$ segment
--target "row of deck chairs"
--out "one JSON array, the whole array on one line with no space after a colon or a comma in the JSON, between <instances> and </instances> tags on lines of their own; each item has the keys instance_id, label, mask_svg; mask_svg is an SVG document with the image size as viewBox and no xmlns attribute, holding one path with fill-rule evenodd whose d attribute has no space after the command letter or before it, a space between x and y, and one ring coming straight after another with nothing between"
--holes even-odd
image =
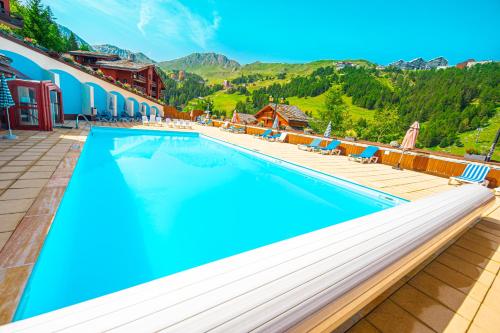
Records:
<instances>
[{"instance_id":1,"label":"row of deck chairs","mask_svg":"<svg viewBox=\"0 0 500 333\"><path fill-rule=\"evenodd\" d=\"M241 127L237 127L233 125L230 125L230 124L227 120L223 125L219 127L220 130L238 134L244 134L245 132L245 128Z\"/></svg>"},{"instance_id":2,"label":"row of deck chairs","mask_svg":"<svg viewBox=\"0 0 500 333\"><path fill-rule=\"evenodd\" d=\"M340 151L339 147L341 143L339 140L332 140L324 147L320 146L323 140L318 138L313 140L310 144L304 144L298 145L298 149L314 152L318 152L322 154L329 155L340 155L341 151ZM378 147L374 146L368 146L359 154L349 154L348 156L350 160L356 161L362 163L377 163L379 157L375 155L379 149Z\"/></svg>"},{"instance_id":3,"label":"row of deck chairs","mask_svg":"<svg viewBox=\"0 0 500 333\"><path fill-rule=\"evenodd\" d=\"M114 116L108 111L98 111L98 112L95 118L97 121L106 122L140 122L141 120L142 114L138 112L136 112L134 116L130 116L127 112L123 112L118 116Z\"/></svg>"},{"instance_id":4,"label":"row of deck chairs","mask_svg":"<svg viewBox=\"0 0 500 333\"><path fill-rule=\"evenodd\" d=\"M149 119L147 116L142 116L142 124L146 126L163 126L171 128L189 129L193 129L193 125L191 121L175 119L166 118L164 122L161 117L158 116L150 115Z\"/></svg>"},{"instance_id":5,"label":"row of deck chairs","mask_svg":"<svg viewBox=\"0 0 500 333\"><path fill-rule=\"evenodd\" d=\"M287 134L286 132L281 132L283 133L278 132L275 134L273 134L272 130L269 129L264 132L264 133L256 135L254 136L257 138L262 139L268 141L275 142L279 142L283 143L286 140Z\"/></svg>"},{"instance_id":6,"label":"row of deck chairs","mask_svg":"<svg viewBox=\"0 0 500 333\"><path fill-rule=\"evenodd\" d=\"M448 184L452 184L453 181L460 184L467 183L488 186L489 182L486 178L491 168L482 164L467 164L466 168L460 176L450 177ZM341 143L339 140L331 140L326 146L322 147L321 144L324 141L320 138L316 138L309 144L304 144L298 145L298 149L314 152L326 155L340 155L341 152L339 148ZM378 152L379 148L375 146L367 146L360 154L348 154L348 159L362 163L378 163L378 156L374 155ZM269 129L260 134L254 136L258 138L269 141L273 141L284 142L287 136L286 132L273 134L273 130ZM227 131L232 131L228 123L220 129Z\"/></svg>"}]
</instances>

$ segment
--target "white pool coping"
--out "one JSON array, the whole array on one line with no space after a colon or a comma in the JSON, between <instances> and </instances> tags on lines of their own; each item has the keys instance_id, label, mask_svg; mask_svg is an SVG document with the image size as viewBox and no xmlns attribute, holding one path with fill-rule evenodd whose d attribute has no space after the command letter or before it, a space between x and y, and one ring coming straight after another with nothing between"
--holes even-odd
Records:
<instances>
[{"instance_id":1,"label":"white pool coping","mask_svg":"<svg viewBox=\"0 0 500 333\"><path fill-rule=\"evenodd\" d=\"M337 299L374 275L432 239L441 232L487 203L494 197L490 190L478 185L467 185L412 202L276 243L220 260L130 288L48 313L0 327L0 332L101 332L110 330L114 332L203 332L208 331L231 332L244 332L251 331L270 332L281 331L293 326Z\"/></svg>"}]
</instances>

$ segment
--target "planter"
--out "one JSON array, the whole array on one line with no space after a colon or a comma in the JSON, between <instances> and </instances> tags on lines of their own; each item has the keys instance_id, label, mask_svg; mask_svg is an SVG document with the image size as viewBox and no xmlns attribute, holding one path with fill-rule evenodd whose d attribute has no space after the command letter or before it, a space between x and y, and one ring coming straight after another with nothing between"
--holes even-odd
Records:
<instances>
[{"instance_id":1,"label":"planter","mask_svg":"<svg viewBox=\"0 0 500 333\"><path fill-rule=\"evenodd\" d=\"M346 136L344 139L344 140L353 142L357 140L357 138L355 137Z\"/></svg>"},{"instance_id":2,"label":"planter","mask_svg":"<svg viewBox=\"0 0 500 333\"><path fill-rule=\"evenodd\" d=\"M464 156L464 158L477 161L486 161L486 157L488 156L484 155L470 154L466 153Z\"/></svg>"}]
</instances>

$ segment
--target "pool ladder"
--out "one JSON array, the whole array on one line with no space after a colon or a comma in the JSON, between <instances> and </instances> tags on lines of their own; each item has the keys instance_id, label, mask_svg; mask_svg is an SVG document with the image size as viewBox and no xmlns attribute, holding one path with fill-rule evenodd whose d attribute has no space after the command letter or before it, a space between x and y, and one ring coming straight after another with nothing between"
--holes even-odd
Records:
<instances>
[{"instance_id":1,"label":"pool ladder","mask_svg":"<svg viewBox=\"0 0 500 333\"><path fill-rule=\"evenodd\" d=\"M91 123L87 117L83 114L79 114L76 116L76 120L75 129L79 129L79 118L82 117L87 123L87 124L90 128L91 129L92 127Z\"/></svg>"}]
</instances>

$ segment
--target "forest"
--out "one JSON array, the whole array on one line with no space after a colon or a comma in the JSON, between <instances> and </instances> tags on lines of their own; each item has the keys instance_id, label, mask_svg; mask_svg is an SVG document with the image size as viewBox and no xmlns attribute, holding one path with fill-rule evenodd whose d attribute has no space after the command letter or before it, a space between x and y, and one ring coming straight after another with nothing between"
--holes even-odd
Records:
<instances>
[{"instance_id":1,"label":"forest","mask_svg":"<svg viewBox=\"0 0 500 333\"><path fill-rule=\"evenodd\" d=\"M450 68L438 70L403 71L391 68L380 70L370 67L348 67L338 71L331 67L323 67L316 70L309 75L293 77L287 83L276 83L251 91L245 102L239 101L235 107L239 112L254 113L268 103L270 95L283 98L296 97L312 97L325 94L327 111L317 112L311 120L310 125L317 132L322 132L330 120L337 135L344 135L346 131L362 139L378 141L387 143L396 139L400 139L410 124L416 120L423 124L418 144L424 147L462 145L458 134L485 126L496 113L500 105L500 64L493 62L466 69ZM351 97L354 105L374 111L374 120L370 121L363 118L354 121L348 113L342 99L343 95ZM234 92L242 92L235 88Z\"/></svg>"},{"instance_id":2,"label":"forest","mask_svg":"<svg viewBox=\"0 0 500 333\"><path fill-rule=\"evenodd\" d=\"M22 18L24 22L22 29L13 29L0 24L0 30L17 35L29 42L50 51L61 52L66 52L70 50L75 50L79 49L86 50L89 48L84 45L78 45L76 37L72 31L68 37L63 36L55 20L55 18L49 6L44 6L41 0L29 0L23 3L18 0L11 0L10 3L12 13Z\"/></svg>"}]
</instances>

